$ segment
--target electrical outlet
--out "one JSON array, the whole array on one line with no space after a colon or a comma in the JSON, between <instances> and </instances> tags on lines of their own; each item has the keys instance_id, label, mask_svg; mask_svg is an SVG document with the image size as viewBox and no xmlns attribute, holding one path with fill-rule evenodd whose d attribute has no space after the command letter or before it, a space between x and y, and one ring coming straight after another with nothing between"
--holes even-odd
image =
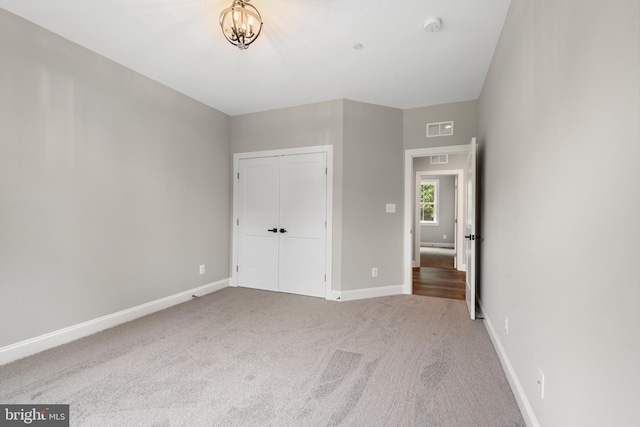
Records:
<instances>
[{"instance_id":1,"label":"electrical outlet","mask_svg":"<svg viewBox=\"0 0 640 427\"><path fill-rule=\"evenodd\" d=\"M205 274L205 265L200 265L199 270L199 274L201 275Z\"/></svg>"},{"instance_id":2,"label":"electrical outlet","mask_svg":"<svg viewBox=\"0 0 640 427\"><path fill-rule=\"evenodd\" d=\"M544 395L545 379L543 371L538 366L538 369L537 382L541 397L541 399L544 399Z\"/></svg>"},{"instance_id":3,"label":"electrical outlet","mask_svg":"<svg viewBox=\"0 0 640 427\"><path fill-rule=\"evenodd\" d=\"M507 335L509 335L509 321L508 317L505 317L505 321L504 326L506 334Z\"/></svg>"},{"instance_id":4,"label":"electrical outlet","mask_svg":"<svg viewBox=\"0 0 640 427\"><path fill-rule=\"evenodd\" d=\"M443 240L446 240L447 239L447 235L445 234L443 234Z\"/></svg>"},{"instance_id":5,"label":"electrical outlet","mask_svg":"<svg viewBox=\"0 0 640 427\"><path fill-rule=\"evenodd\" d=\"M371 274L373 278L378 277L378 269L377 267L373 267L371 271Z\"/></svg>"}]
</instances>

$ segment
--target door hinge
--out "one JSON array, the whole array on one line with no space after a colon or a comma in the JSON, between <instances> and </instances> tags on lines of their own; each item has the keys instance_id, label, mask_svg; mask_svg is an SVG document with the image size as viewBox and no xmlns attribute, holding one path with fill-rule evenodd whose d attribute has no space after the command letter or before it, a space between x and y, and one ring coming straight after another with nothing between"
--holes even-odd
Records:
<instances>
[{"instance_id":1,"label":"door hinge","mask_svg":"<svg viewBox=\"0 0 640 427\"><path fill-rule=\"evenodd\" d=\"M325 228L327 228L327 222L325 219Z\"/></svg>"},{"instance_id":2,"label":"door hinge","mask_svg":"<svg viewBox=\"0 0 640 427\"><path fill-rule=\"evenodd\" d=\"M326 278L326 273L324 276L324 280L326 283L327 276Z\"/></svg>"},{"instance_id":3,"label":"door hinge","mask_svg":"<svg viewBox=\"0 0 640 427\"><path fill-rule=\"evenodd\" d=\"M239 226L239 219L237 219L237 226Z\"/></svg>"},{"instance_id":4,"label":"door hinge","mask_svg":"<svg viewBox=\"0 0 640 427\"><path fill-rule=\"evenodd\" d=\"M236 266L236 272L239 272L239 266Z\"/></svg>"},{"instance_id":5,"label":"door hinge","mask_svg":"<svg viewBox=\"0 0 640 427\"><path fill-rule=\"evenodd\" d=\"M325 168L325 175L328 175L328 168Z\"/></svg>"},{"instance_id":6,"label":"door hinge","mask_svg":"<svg viewBox=\"0 0 640 427\"><path fill-rule=\"evenodd\" d=\"M240 176L239 171L237 174L237 178L239 181Z\"/></svg>"}]
</instances>

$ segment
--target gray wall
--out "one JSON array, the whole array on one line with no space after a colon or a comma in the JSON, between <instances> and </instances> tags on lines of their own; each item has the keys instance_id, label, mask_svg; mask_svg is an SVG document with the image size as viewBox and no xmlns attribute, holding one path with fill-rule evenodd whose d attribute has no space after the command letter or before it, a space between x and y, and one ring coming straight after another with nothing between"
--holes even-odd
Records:
<instances>
[{"instance_id":1,"label":"gray wall","mask_svg":"<svg viewBox=\"0 0 640 427\"><path fill-rule=\"evenodd\" d=\"M640 125L640 2L623 0L566 1L514 0L480 98L480 138L483 175L481 284L485 317L492 323L541 426L640 426L640 331L638 324L640 289L637 264L640 257ZM545 372L545 400L539 397L535 374L539 366ZM505 334L504 319L509 316L509 335Z\"/></svg>"},{"instance_id":2,"label":"gray wall","mask_svg":"<svg viewBox=\"0 0 640 427\"><path fill-rule=\"evenodd\" d=\"M472 138L477 136L478 105L477 100L408 109L403 111L403 143L404 149L410 149L469 144ZM449 121L454 120L454 135L448 136L426 138L426 123Z\"/></svg>"},{"instance_id":3,"label":"gray wall","mask_svg":"<svg viewBox=\"0 0 640 427\"><path fill-rule=\"evenodd\" d=\"M342 290L346 290L403 284L402 258L403 250L403 161L402 138L402 110L344 100L344 129L343 246L343 267ZM396 204L396 213L385 213L386 203ZM380 275L376 278L371 278L371 267L378 267Z\"/></svg>"},{"instance_id":4,"label":"gray wall","mask_svg":"<svg viewBox=\"0 0 640 427\"><path fill-rule=\"evenodd\" d=\"M229 277L230 163L228 116L214 110L0 9L0 121L0 347ZM198 265L206 264L207 274L199 276Z\"/></svg>"},{"instance_id":5,"label":"gray wall","mask_svg":"<svg viewBox=\"0 0 640 427\"><path fill-rule=\"evenodd\" d=\"M448 154L448 163L444 164L431 164L429 156L414 158L413 166L415 171L432 171L455 170L465 170L467 166L467 161L468 153L461 153L459 154ZM470 143L469 139L466 144ZM465 145L464 143L459 145Z\"/></svg>"},{"instance_id":6,"label":"gray wall","mask_svg":"<svg viewBox=\"0 0 640 427\"><path fill-rule=\"evenodd\" d=\"M454 243L455 209L455 176L447 175L433 175L435 176L423 175L422 179L434 179L439 180L438 211L438 225L420 225L420 239L421 243L439 244L446 243L451 245ZM447 235L446 240L442 236Z\"/></svg>"},{"instance_id":7,"label":"gray wall","mask_svg":"<svg viewBox=\"0 0 640 427\"><path fill-rule=\"evenodd\" d=\"M343 115L343 100L335 100L326 102L268 111L235 116L231 117L231 128L232 149L233 153L325 145L334 145L334 149L340 154L335 157L341 158L342 151Z\"/></svg>"},{"instance_id":8,"label":"gray wall","mask_svg":"<svg viewBox=\"0 0 640 427\"><path fill-rule=\"evenodd\" d=\"M237 116L230 118L232 149L233 153L322 145L334 145L333 247L333 289L339 291L402 284L402 111L348 100L337 100L328 102ZM385 203L395 203L398 211L394 214L385 214ZM374 279L371 275L371 267L379 267L379 277Z\"/></svg>"},{"instance_id":9,"label":"gray wall","mask_svg":"<svg viewBox=\"0 0 640 427\"><path fill-rule=\"evenodd\" d=\"M478 100L459 102L403 110L403 150L422 148L440 147L469 144L472 138L477 136L478 124ZM454 135L449 136L426 138L426 123L449 121L454 120ZM466 167L454 167L451 162L445 165L429 165L430 170L466 169ZM415 235L412 236L413 244L412 258L415 258ZM412 194L415 194L415 186L414 179L412 179ZM415 163L421 161L418 157L414 162L414 173L417 169ZM415 199L412 204L415 213ZM428 162L428 158L424 158L424 162ZM421 163L420 168L425 164Z\"/></svg>"},{"instance_id":10,"label":"gray wall","mask_svg":"<svg viewBox=\"0 0 640 427\"><path fill-rule=\"evenodd\" d=\"M325 145L333 145L333 183L333 203L332 286L334 290L340 290L342 273L342 243L343 177L343 100L335 100L321 103L235 116L230 118L231 151L237 153Z\"/></svg>"}]
</instances>

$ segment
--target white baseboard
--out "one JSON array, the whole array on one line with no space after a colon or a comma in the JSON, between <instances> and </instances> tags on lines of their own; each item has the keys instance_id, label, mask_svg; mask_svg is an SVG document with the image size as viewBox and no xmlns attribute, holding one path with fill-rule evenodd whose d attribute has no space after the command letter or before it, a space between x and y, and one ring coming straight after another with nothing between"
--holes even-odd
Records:
<instances>
[{"instance_id":1,"label":"white baseboard","mask_svg":"<svg viewBox=\"0 0 640 427\"><path fill-rule=\"evenodd\" d=\"M448 248L452 249L455 248L454 243L434 242L420 242L420 247L431 247Z\"/></svg>"},{"instance_id":2,"label":"white baseboard","mask_svg":"<svg viewBox=\"0 0 640 427\"><path fill-rule=\"evenodd\" d=\"M502 366L517 402L526 424L529 427L540 427L534 412L511 363L495 329L491 321L487 315L481 303L481 309L484 316L484 323L494 347L497 353Z\"/></svg>"},{"instance_id":3,"label":"white baseboard","mask_svg":"<svg viewBox=\"0 0 640 427\"><path fill-rule=\"evenodd\" d=\"M392 286L387 286L354 290L349 290L338 292L334 290L334 300L339 299L341 301L348 301L355 300L378 297L403 294L403 285L390 285Z\"/></svg>"},{"instance_id":4,"label":"white baseboard","mask_svg":"<svg viewBox=\"0 0 640 427\"><path fill-rule=\"evenodd\" d=\"M98 318L26 340L0 348L0 365L8 363L75 340L164 309L191 300L193 295L200 296L214 292L229 286L229 278L211 283L166 297Z\"/></svg>"},{"instance_id":5,"label":"white baseboard","mask_svg":"<svg viewBox=\"0 0 640 427\"><path fill-rule=\"evenodd\" d=\"M328 298L328 300L337 301L341 301L341 291L332 290L330 298Z\"/></svg>"}]
</instances>

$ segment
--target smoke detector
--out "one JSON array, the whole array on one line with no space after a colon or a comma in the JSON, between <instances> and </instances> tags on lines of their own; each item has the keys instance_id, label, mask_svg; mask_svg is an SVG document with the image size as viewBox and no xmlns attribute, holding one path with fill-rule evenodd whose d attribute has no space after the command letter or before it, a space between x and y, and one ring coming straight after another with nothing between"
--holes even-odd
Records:
<instances>
[{"instance_id":1,"label":"smoke detector","mask_svg":"<svg viewBox=\"0 0 640 427\"><path fill-rule=\"evenodd\" d=\"M434 17L429 19L425 22L424 26L424 30L427 32L436 32L441 29L442 23L442 22L440 18Z\"/></svg>"}]
</instances>

